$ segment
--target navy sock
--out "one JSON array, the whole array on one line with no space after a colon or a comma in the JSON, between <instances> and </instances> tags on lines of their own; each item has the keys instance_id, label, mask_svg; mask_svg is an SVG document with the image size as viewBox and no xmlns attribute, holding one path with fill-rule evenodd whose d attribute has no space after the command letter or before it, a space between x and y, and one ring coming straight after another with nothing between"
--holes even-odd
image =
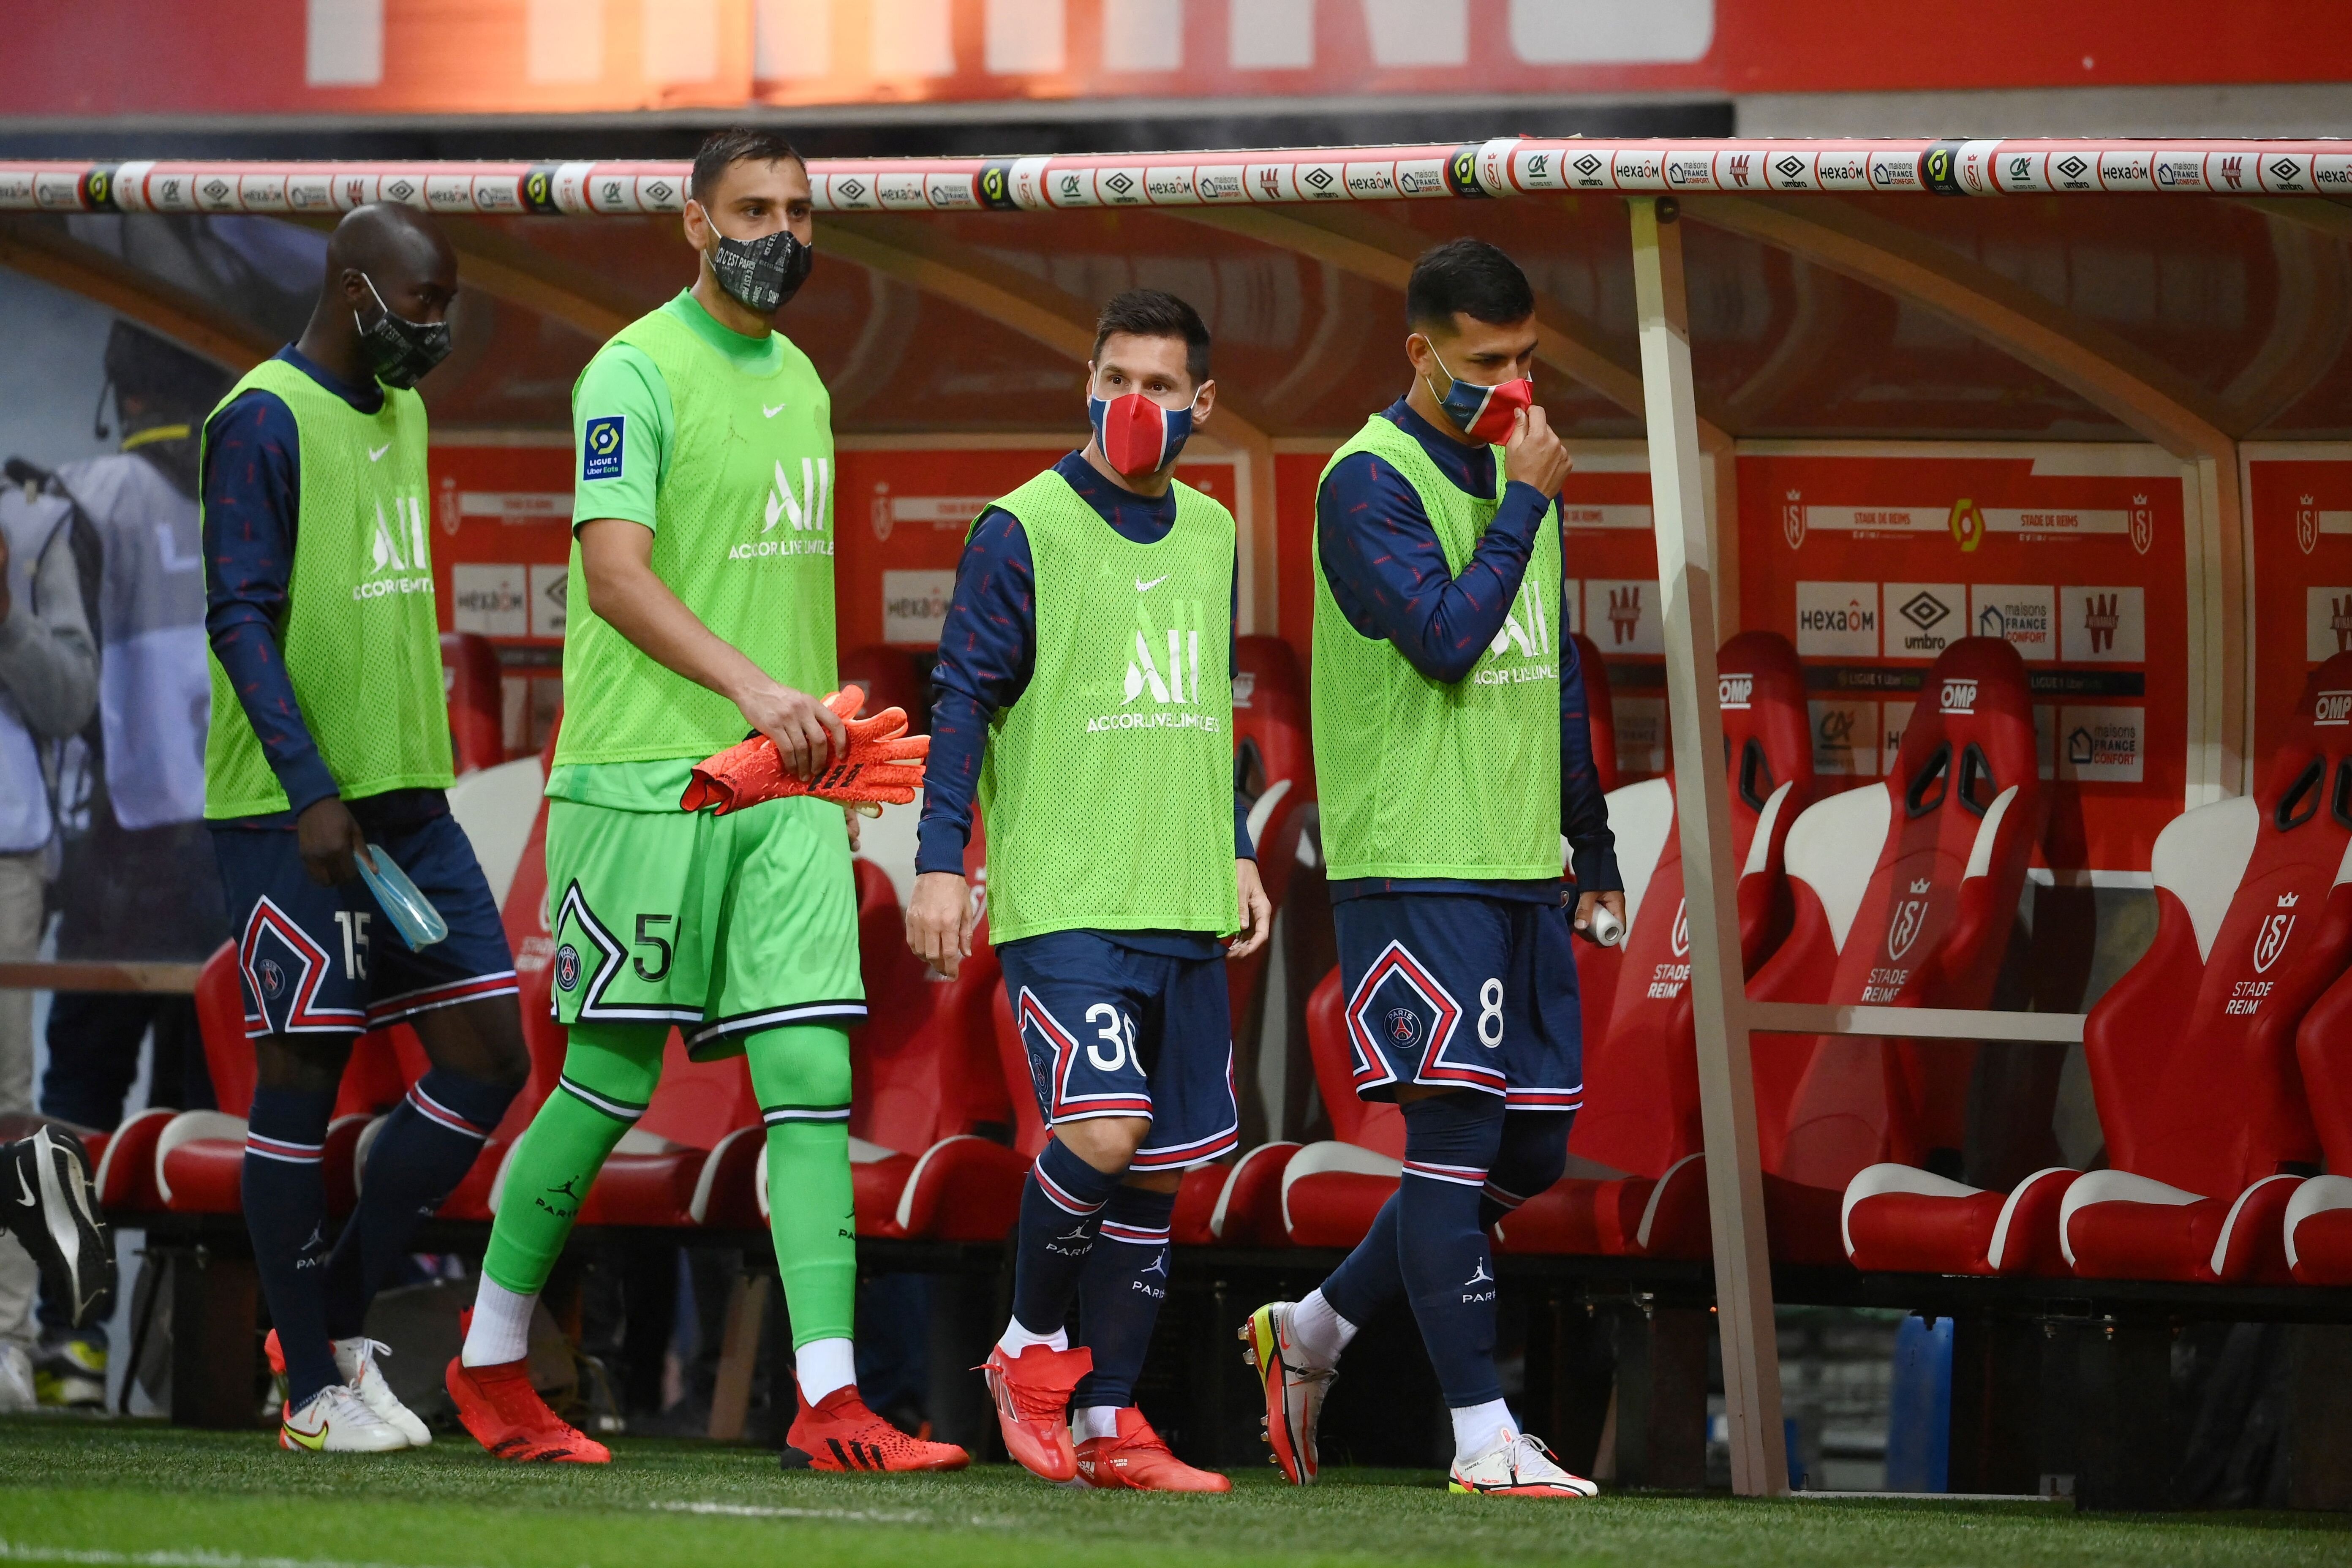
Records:
<instances>
[{"instance_id":1,"label":"navy sock","mask_svg":"<svg viewBox=\"0 0 2352 1568\"><path fill-rule=\"evenodd\" d=\"M1015 1266L1013 1317L1034 1333L1049 1334L1062 1328L1093 1246L1104 1206L1124 1174L1097 1172L1056 1139L1038 1157L1024 1186Z\"/></svg>"},{"instance_id":2,"label":"navy sock","mask_svg":"<svg viewBox=\"0 0 2352 1568\"><path fill-rule=\"evenodd\" d=\"M1575 1112L1518 1111L1506 1113L1497 1151L1482 1195L1479 1215L1481 1228L1488 1231L1507 1214L1558 1182L1566 1169L1566 1144Z\"/></svg>"},{"instance_id":3,"label":"navy sock","mask_svg":"<svg viewBox=\"0 0 2352 1568\"><path fill-rule=\"evenodd\" d=\"M1503 1394L1493 1357L1496 1319L1496 1290L1488 1238L1478 1221L1482 1192L1498 1146L1505 1118L1501 1097L1461 1090L1410 1102L1403 1107L1407 1128L1405 1170L1396 1199L1399 1260L1408 1297L1448 1406L1457 1408L1499 1400Z\"/></svg>"},{"instance_id":4,"label":"navy sock","mask_svg":"<svg viewBox=\"0 0 2352 1568\"><path fill-rule=\"evenodd\" d=\"M1404 1279L1401 1265L1398 1235L1399 1195L1392 1194L1381 1208L1368 1234L1322 1283L1320 1289L1325 1300L1347 1321L1360 1327L1384 1305L1404 1293Z\"/></svg>"},{"instance_id":5,"label":"navy sock","mask_svg":"<svg viewBox=\"0 0 2352 1568\"><path fill-rule=\"evenodd\" d=\"M354 1338L363 1331L367 1305L392 1277L418 1223L439 1206L470 1170L488 1133L500 1121L516 1090L436 1068L419 1079L374 1138L360 1184L361 1199L329 1262L325 1285L326 1322L331 1339Z\"/></svg>"},{"instance_id":6,"label":"navy sock","mask_svg":"<svg viewBox=\"0 0 2352 1568\"><path fill-rule=\"evenodd\" d=\"M1072 1408L1131 1405L1135 1383L1140 1373L1169 1280L1170 1227L1177 1194L1123 1184L1115 1189L1101 1213L1097 1243L1082 1273L1078 1296L1081 1340L1093 1355L1093 1372L1075 1389Z\"/></svg>"},{"instance_id":7,"label":"navy sock","mask_svg":"<svg viewBox=\"0 0 2352 1568\"><path fill-rule=\"evenodd\" d=\"M332 1089L315 1091L263 1086L254 1090L241 1176L242 1199L262 1289L287 1365L289 1410L298 1409L339 1377L330 1349L324 1302L326 1195L321 1165L323 1143L336 1093Z\"/></svg>"}]
</instances>

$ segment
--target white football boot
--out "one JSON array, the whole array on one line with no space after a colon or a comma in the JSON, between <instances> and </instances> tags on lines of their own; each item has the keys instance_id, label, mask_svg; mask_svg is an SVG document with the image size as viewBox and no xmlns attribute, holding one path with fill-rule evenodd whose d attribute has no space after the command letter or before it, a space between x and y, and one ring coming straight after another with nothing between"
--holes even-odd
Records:
<instances>
[{"instance_id":1,"label":"white football boot","mask_svg":"<svg viewBox=\"0 0 2352 1568\"><path fill-rule=\"evenodd\" d=\"M1290 1321L1297 1304L1279 1300L1259 1308L1237 1331L1245 1346L1244 1361L1255 1369L1265 1405L1260 1430L1285 1478L1295 1485L1313 1484L1318 1474L1318 1431L1320 1410L1337 1373L1332 1367L1315 1364L1293 1338Z\"/></svg>"},{"instance_id":2,"label":"white football boot","mask_svg":"<svg viewBox=\"0 0 2352 1568\"><path fill-rule=\"evenodd\" d=\"M369 1410L398 1430L412 1448L430 1446L433 1436L425 1424L396 1398L376 1364L376 1358L393 1353L386 1344L362 1336L331 1342L336 1367L357 1397Z\"/></svg>"},{"instance_id":3,"label":"white football boot","mask_svg":"<svg viewBox=\"0 0 2352 1568\"><path fill-rule=\"evenodd\" d=\"M1547 1447L1536 1437L1498 1427L1492 1446L1466 1461L1457 1458L1452 1468L1448 1488L1451 1492L1564 1499L1596 1497L1599 1487L1591 1481L1573 1475L1558 1465Z\"/></svg>"},{"instance_id":4,"label":"white football boot","mask_svg":"<svg viewBox=\"0 0 2352 1568\"><path fill-rule=\"evenodd\" d=\"M283 1448L317 1453L384 1453L405 1449L410 1444L399 1429L370 1409L352 1388L342 1384L330 1384L299 1410L287 1410L280 1418L279 1443Z\"/></svg>"}]
</instances>

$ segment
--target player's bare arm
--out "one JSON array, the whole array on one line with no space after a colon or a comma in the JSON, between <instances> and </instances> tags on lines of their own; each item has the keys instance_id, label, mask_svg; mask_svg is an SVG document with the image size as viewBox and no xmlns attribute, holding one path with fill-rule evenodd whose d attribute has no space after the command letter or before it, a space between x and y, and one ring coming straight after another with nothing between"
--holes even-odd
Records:
<instances>
[{"instance_id":1,"label":"player's bare arm","mask_svg":"<svg viewBox=\"0 0 2352 1568\"><path fill-rule=\"evenodd\" d=\"M654 571L651 561L655 532L641 524L619 519L596 519L579 526L583 571L592 612L661 666L728 699L741 711L749 726L772 740L787 766L803 780L813 779L845 742L840 720L815 696L782 685L740 651L711 632Z\"/></svg>"}]
</instances>

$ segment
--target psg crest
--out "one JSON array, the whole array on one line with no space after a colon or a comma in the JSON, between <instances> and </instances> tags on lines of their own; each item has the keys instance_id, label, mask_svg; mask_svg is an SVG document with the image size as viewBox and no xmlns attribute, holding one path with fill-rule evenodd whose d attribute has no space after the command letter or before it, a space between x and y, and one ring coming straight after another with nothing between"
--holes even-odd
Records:
<instances>
[{"instance_id":1,"label":"psg crest","mask_svg":"<svg viewBox=\"0 0 2352 1568\"><path fill-rule=\"evenodd\" d=\"M1385 1017L1386 1030L1391 1041L1399 1047L1411 1047L1417 1043L1421 1036L1422 1025L1418 1015L1412 1009L1401 1006L1390 1009Z\"/></svg>"},{"instance_id":2,"label":"psg crest","mask_svg":"<svg viewBox=\"0 0 2352 1568\"><path fill-rule=\"evenodd\" d=\"M569 992L576 988L580 976L580 958L576 947L568 942L558 948L554 963L556 984L563 991Z\"/></svg>"}]
</instances>

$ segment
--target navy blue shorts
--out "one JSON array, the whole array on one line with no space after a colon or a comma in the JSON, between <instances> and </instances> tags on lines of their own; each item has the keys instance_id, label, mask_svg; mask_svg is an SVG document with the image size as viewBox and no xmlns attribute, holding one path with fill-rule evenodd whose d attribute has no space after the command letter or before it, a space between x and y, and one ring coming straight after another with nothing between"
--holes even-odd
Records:
<instances>
[{"instance_id":1,"label":"navy blue shorts","mask_svg":"<svg viewBox=\"0 0 2352 1568\"><path fill-rule=\"evenodd\" d=\"M368 840L386 850L447 922L449 937L417 952L409 949L361 879L321 888L306 872L292 827L215 824L213 837L237 941L247 1036L352 1033L383 1026L439 1007L518 991L513 961L499 912L467 837L452 816L370 812L364 800L352 804Z\"/></svg>"},{"instance_id":2,"label":"navy blue shorts","mask_svg":"<svg viewBox=\"0 0 2352 1568\"><path fill-rule=\"evenodd\" d=\"M1139 952L1094 931L1066 931L1013 941L996 949L1024 1047L1041 1112L1049 1124L1114 1116L1148 1118L1153 1123L1129 1165L1132 1170L1166 1171L1206 1163L1231 1152L1239 1142L1227 981L1224 958L1186 959Z\"/></svg>"},{"instance_id":3,"label":"navy blue shorts","mask_svg":"<svg viewBox=\"0 0 2352 1568\"><path fill-rule=\"evenodd\" d=\"M1399 893L1345 899L1334 906L1355 1089L1364 1100L1393 1100L1400 1084L1474 1089L1504 1096L1509 1110L1575 1110L1581 1099L1581 1024L1569 913L1557 902L1521 901L1465 894Z\"/></svg>"}]
</instances>

